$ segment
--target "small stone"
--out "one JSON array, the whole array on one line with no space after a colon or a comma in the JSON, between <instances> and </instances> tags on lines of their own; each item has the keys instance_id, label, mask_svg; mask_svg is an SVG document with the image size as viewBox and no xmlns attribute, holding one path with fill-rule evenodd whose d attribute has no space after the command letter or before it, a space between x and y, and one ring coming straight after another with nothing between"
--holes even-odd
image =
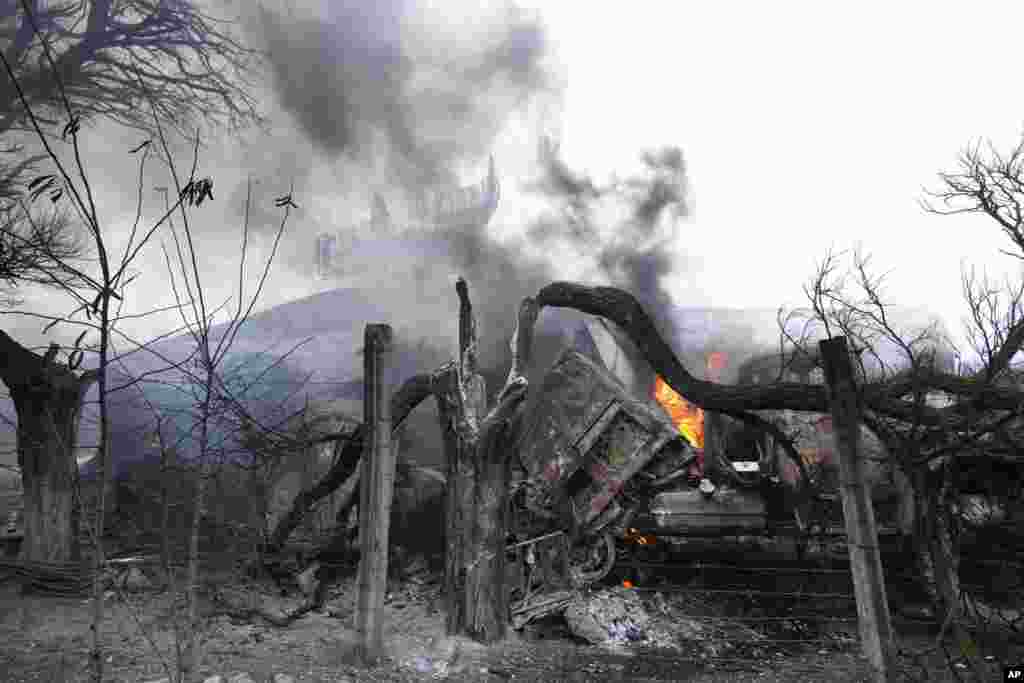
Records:
<instances>
[{"instance_id":1,"label":"small stone","mask_svg":"<svg viewBox=\"0 0 1024 683\"><path fill-rule=\"evenodd\" d=\"M316 574L320 567L319 562L314 562L307 568L297 576L297 582L303 594L307 597L312 597L318 588L320 583L316 576Z\"/></svg>"},{"instance_id":2,"label":"small stone","mask_svg":"<svg viewBox=\"0 0 1024 683\"><path fill-rule=\"evenodd\" d=\"M224 677L218 674L204 679L203 683L224 683Z\"/></svg>"},{"instance_id":3,"label":"small stone","mask_svg":"<svg viewBox=\"0 0 1024 683\"><path fill-rule=\"evenodd\" d=\"M649 625L650 618L636 593L632 591L612 589L593 593L579 598L568 605L565 611L565 621L574 635L595 644L603 644L607 642L628 642L642 640Z\"/></svg>"},{"instance_id":4,"label":"small stone","mask_svg":"<svg viewBox=\"0 0 1024 683\"><path fill-rule=\"evenodd\" d=\"M452 659L456 655L458 648L458 643L455 638L447 636L443 636L434 639L431 645L431 649L437 659L442 660Z\"/></svg>"},{"instance_id":5,"label":"small stone","mask_svg":"<svg viewBox=\"0 0 1024 683\"><path fill-rule=\"evenodd\" d=\"M272 680L272 683L295 683L295 678L289 675L279 673L275 674Z\"/></svg>"},{"instance_id":6,"label":"small stone","mask_svg":"<svg viewBox=\"0 0 1024 683\"><path fill-rule=\"evenodd\" d=\"M420 656L413 659L413 666L418 673L431 673L434 669L434 664L428 657Z\"/></svg>"},{"instance_id":7,"label":"small stone","mask_svg":"<svg viewBox=\"0 0 1024 683\"><path fill-rule=\"evenodd\" d=\"M226 683L256 683L252 677L248 673L244 672L240 672L238 673L234 673L229 676Z\"/></svg>"},{"instance_id":8,"label":"small stone","mask_svg":"<svg viewBox=\"0 0 1024 683\"><path fill-rule=\"evenodd\" d=\"M122 583L124 590L131 592L141 592L152 588L152 583L139 568L133 567L126 572Z\"/></svg>"}]
</instances>

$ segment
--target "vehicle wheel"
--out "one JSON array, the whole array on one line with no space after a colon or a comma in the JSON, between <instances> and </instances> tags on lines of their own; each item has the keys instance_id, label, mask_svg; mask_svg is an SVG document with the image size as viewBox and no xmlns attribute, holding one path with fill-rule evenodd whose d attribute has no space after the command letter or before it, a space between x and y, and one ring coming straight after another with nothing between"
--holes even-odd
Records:
<instances>
[{"instance_id":1,"label":"vehicle wheel","mask_svg":"<svg viewBox=\"0 0 1024 683\"><path fill-rule=\"evenodd\" d=\"M577 587L583 587L603 579L610 573L616 562L616 545L614 539L610 533L603 533L597 536L586 539L569 550L569 574L573 583Z\"/></svg>"}]
</instances>

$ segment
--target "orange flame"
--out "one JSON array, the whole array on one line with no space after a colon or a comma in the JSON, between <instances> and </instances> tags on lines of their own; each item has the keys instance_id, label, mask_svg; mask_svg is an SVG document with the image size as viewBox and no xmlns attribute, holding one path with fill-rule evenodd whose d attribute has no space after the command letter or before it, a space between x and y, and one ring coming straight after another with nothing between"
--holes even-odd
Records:
<instances>
[{"instance_id":1,"label":"orange flame","mask_svg":"<svg viewBox=\"0 0 1024 683\"><path fill-rule=\"evenodd\" d=\"M628 580L623 580L622 584L624 588L630 589L634 587L634 583Z\"/></svg>"},{"instance_id":2,"label":"orange flame","mask_svg":"<svg viewBox=\"0 0 1024 683\"><path fill-rule=\"evenodd\" d=\"M640 533L636 528L630 528L625 531L624 536L624 541L640 545L653 545L657 542L657 538L653 535L647 535Z\"/></svg>"},{"instance_id":3,"label":"orange flame","mask_svg":"<svg viewBox=\"0 0 1024 683\"><path fill-rule=\"evenodd\" d=\"M694 448L702 450L704 446L704 413L702 409L687 401L668 385L661 376L657 374L653 392L654 399L664 407L681 433ZM717 382L721 380L722 372L728 364L728 357L726 353L720 352L713 352L708 354L706 361L705 378Z\"/></svg>"},{"instance_id":4,"label":"orange flame","mask_svg":"<svg viewBox=\"0 0 1024 683\"><path fill-rule=\"evenodd\" d=\"M681 433L694 448L704 449L704 415L703 410L682 398L659 374L656 378L653 394L655 399L668 413L670 417Z\"/></svg>"}]
</instances>

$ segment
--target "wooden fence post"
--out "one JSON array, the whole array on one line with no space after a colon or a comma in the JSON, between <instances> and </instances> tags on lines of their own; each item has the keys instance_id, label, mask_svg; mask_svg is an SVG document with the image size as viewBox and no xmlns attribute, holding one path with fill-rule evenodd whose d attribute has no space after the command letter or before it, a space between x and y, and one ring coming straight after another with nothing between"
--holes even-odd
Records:
<instances>
[{"instance_id":1,"label":"wooden fence post","mask_svg":"<svg viewBox=\"0 0 1024 683\"><path fill-rule=\"evenodd\" d=\"M873 671L873 680L879 683L895 680L891 624L870 490L867 485L860 435L860 410L854 382L852 366L844 336L819 342L832 414L834 439L839 458L842 501L862 647Z\"/></svg>"},{"instance_id":2,"label":"wooden fence post","mask_svg":"<svg viewBox=\"0 0 1024 683\"><path fill-rule=\"evenodd\" d=\"M390 509L393 495L395 464L391 440L390 383L385 380L392 344L392 328L385 324L368 324L365 329L364 358L364 422L368 433L361 465L359 535L361 555L358 578L358 599L356 626L358 639L357 656L363 665L371 665L381 658L383 647L382 612L387 583Z\"/></svg>"}]
</instances>

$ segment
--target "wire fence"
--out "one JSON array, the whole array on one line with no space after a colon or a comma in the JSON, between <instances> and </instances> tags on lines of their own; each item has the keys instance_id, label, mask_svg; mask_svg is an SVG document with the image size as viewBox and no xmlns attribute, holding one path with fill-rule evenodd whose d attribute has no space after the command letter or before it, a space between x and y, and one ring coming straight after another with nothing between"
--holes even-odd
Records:
<instances>
[{"instance_id":1,"label":"wire fence","mask_svg":"<svg viewBox=\"0 0 1024 683\"><path fill-rule=\"evenodd\" d=\"M668 561L632 556L620 561L614 579L643 595L648 606L657 605L656 596L672 605L671 613L677 625L693 621L702 625L700 652L683 654L683 659L728 666L740 652L751 662L764 662L774 648L800 663L804 672L828 679L837 654L859 655L861 651L859 624L850 565L834 561L768 562L737 556L733 562L697 561L681 553ZM991 582L961 581L965 601L962 618L969 641L957 641L951 629L933 614L918 573L899 556L885 557L887 590L894 632L897 669L902 680L971 680L969 673L978 662L994 678L1004 667L1024 661L1024 575L1019 570L1021 563L1008 558L1024 556L1011 545L988 549L984 556L975 548L960 558L961 576L991 576L992 567L1000 567L1012 579L1000 585L1000 604L983 604L978 596L991 597ZM867 673L866 661L858 657L861 673Z\"/></svg>"},{"instance_id":2,"label":"wire fence","mask_svg":"<svg viewBox=\"0 0 1024 683\"><path fill-rule=\"evenodd\" d=\"M866 662L859 657L861 648L852 575L848 563L834 559L781 559L784 553L670 553L632 548L616 565L611 585L631 584L650 614L663 616L677 635L691 633L676 651L650 649L642 655L649 663L661 658L725 670L748 671L775 667L785 660L787 673L806 674L806 680L825 680L836 675L839 660L853 676L866 673ZM963 587L970 596L984 595L988 612L979 613L975 603L965 604L963 619L971 644L958 641L943 619L922 608L915 615L909 610L928 601L920 587L920 575L904 557L883 555L900 674L904 680L966 680L973 656L996 673L1003 666L1021 663L1024 629L1019 610L1024 606L1024 554L1014 538L1008 538L998 545L963 548L960 567ZM91 583L90 561L74 564L20 563L11 559L0 560L0 580L27 582L34 590L62 596L85 596ZM261 531L242 522L221 523L211 520L203 525L200 564L210 568L237 568L244 558L257 555ZM124 536L110 539L112 546L123 545L123 552L113 552L104 567L115 575L133 566L127 556L143 558L151 568L160 564L161 539L128 542ZM303 565L310 548L322 547L327 537L300 531L289 549L290 575ZM172 568L185 567L187 518L175 526L167 550ZM1004 599L997 604L990 601L994 583Z\"/></svg>"}]
</instances>

